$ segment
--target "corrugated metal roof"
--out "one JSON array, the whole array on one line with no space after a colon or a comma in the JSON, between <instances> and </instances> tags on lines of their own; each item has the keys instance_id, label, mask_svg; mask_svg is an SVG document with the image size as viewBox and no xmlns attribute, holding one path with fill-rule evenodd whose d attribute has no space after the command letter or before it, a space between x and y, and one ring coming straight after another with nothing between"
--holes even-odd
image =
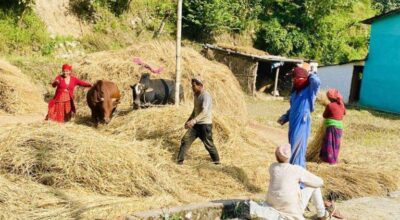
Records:
<instances>
[{"instance_id":1,"label":"corrugated metal roof","mask_svg":"<svg viewBox=\"0 0 400 220\"><path fill-rule=\"evenodd\" d=\"M366 60L367 59L364 59L360 60L353 60L346 62L344 62L336 64L330 64L319 66L319 68L327 67L338 66L350 64L363 65L364 65L364 64Z\"/></svg>"}]
</instances>

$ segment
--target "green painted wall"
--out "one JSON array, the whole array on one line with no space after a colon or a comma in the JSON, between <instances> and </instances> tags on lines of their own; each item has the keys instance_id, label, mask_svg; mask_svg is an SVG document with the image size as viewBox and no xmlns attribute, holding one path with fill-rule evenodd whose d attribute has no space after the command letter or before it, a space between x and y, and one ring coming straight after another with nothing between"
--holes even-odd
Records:
<instances>
[{"instance_id":1,"label":"green painted wall","mask_svg":"<svg viewBox=\"0 0 400 220\"><path fill-rule=\"evenodd\" d=\"M371 30L371 36L369 53L368 58L365 64L364 72L362 82L360 98L360 104L364 106L389 112L400 113L400 14L396 14L373 22Z\"/></svg>"}]
</instances>

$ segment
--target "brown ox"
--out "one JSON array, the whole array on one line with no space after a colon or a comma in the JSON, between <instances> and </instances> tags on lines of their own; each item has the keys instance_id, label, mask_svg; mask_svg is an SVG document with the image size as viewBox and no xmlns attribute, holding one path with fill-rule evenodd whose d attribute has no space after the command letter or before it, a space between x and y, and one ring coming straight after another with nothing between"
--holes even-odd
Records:
<instances>
[{"instance_id":1,"label":"brown ox","mask_svg":"<svg viewBox=\"0 0 400 220\"><path fill-rule=\"evenodd\" d=\"M119 103L121 97L120 92L116 84L112 82L103 80L98 80L93 86L87 93L87 103L91 110L93 122L97 125L99 122L104 123L102 122L108 123L110 122L112 115L116 108Z\"/></svg>"}]
</instances>

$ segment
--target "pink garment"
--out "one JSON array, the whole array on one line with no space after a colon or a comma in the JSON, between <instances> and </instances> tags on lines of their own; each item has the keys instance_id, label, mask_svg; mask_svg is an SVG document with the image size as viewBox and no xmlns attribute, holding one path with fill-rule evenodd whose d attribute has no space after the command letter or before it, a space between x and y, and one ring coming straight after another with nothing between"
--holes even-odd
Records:
<instances>
[{"instance_id":1,"label":"pink garment","mask_svg":"<svg viewBox=\"0 0 400 220\"><path fill-rule=\"evenodd\" d=\"M148 64L147 64L139 58L135 58L134 57L133 62L146 68L147 69L149 69L152 73L159 74L163 71L163 67L155 68L152 67Z\"/></svg>"}]
</instances>

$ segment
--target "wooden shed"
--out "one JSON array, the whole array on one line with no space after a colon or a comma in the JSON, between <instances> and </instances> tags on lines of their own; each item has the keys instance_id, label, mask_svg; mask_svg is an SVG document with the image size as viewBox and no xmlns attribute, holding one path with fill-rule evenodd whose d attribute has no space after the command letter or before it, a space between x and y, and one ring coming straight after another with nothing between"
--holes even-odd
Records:
<instances>
[{"instance_id":1,"label":"wooden shed","mask_svg":"<svg viewBox=\"0 0 400 220\"><path fill-rule=\"evenodd\" d=\"M229 67L238 80L241 86L246 93L253 96L257 91L270 93L276 96L290 90L291 84L290 78L285 74L289 72L298 64L304 63L302 59L294 59L278 56L270 55L262 51L251 48L251 50L245 50L232 47L220 46L205 44L203 48L204 55L208 58L223 63Z\"/></svg>"}]
</instances>

